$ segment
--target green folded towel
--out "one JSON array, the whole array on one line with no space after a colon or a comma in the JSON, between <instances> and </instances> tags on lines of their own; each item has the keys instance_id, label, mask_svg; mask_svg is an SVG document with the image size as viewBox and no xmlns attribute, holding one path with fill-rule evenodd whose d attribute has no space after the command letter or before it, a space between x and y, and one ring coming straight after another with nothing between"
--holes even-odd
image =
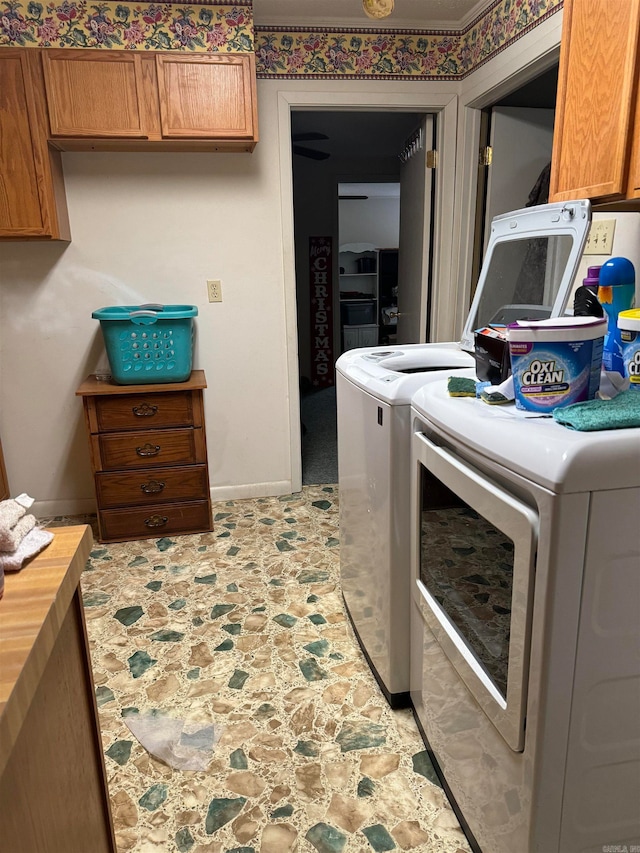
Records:
<instances>
[{"instance_id":1,"label":"green folded towel","mask_svg":"<svg viewBox=\"0 0 640 853\"><path fill-rule=\"evenodd\" d=\"M640 427L640 391L633 389L628 389L609 400L597 399L554 409L553 418L559 423L569 428L581 431L590 431Z\"/></svg>"}]
</instances>

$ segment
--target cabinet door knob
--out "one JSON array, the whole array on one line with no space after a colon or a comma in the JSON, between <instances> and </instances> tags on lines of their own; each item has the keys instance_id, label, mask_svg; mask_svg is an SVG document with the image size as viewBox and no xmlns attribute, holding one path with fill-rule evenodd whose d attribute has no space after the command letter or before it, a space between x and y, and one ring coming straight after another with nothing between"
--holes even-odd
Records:
<instances>
[{"instance_id":1,"label":"cabinet door knob","mask_svg":"<svg viewBox=\"0 0 640 853\"><path fill-rule=\"evenodd\" d=\"M153 515L143 521L145 525L151 528L157 528L166 525L168 521L168 517L164 516L157 515Z\"/></svg>"},{"instance_id":2,"label":"cabinet door knob","mask_svg":"<svg viewBox=\"0 0 640 853\"><path fill-rule=\"evenodd\" d=\"M146 494L156 494L161 492L165 487L165 483L160 481L155 480L151 480L148 482L140 485L141 490Z\"/></svg>"},{"instance_id":3,"label":"cabinet door knob","mask_svg":"<svg viewBox=\"0 0 640 853\"><path fill-rule=\"evenodd\" d=\"M136 447L136 452L138 456L145 457L156 456L160 451L160 445L153 445L148 442L141 447Z\"/></svg>"},{"instance_id":4,"label":"cabinet door knob","mask_svg":"<svg viewBox=\"0 0 640 853\"><path fill-rule=\"evenodd\" d=\"M157 413L158 409L157 405L151 405L147 403L143 403L132 407L132 411L135 417L152 417Z\"/></svg>"}]
</instances>

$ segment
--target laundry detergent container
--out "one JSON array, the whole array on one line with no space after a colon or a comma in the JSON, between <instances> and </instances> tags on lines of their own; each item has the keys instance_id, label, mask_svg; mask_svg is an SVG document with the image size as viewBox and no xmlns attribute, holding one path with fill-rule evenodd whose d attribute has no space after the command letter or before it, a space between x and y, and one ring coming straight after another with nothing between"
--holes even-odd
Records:
<instances>
[{"instance_id":1,"label":"laundry detergent container","mask_svg":"<svg viewBox=\"0 0 640 853\"><path fill-rule=\"evenodd\" d=\"M186 381L191 373L193 349L193 319L198 313L197 307L190 305L163 305L154 303L135 306L115 306L102 308L92 312L92 318L99 320L113 379L116 383L126 385L181 382Z\"/></svg>"}]
</instances>

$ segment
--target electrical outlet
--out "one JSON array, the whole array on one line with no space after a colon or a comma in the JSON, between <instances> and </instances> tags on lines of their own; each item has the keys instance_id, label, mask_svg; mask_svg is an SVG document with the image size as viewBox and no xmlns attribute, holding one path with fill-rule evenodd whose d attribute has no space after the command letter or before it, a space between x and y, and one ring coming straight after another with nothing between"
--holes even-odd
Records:
<instances>
[{"instance_id":1,"label":"electrical outlet","mask_svg":"<svg viewBox=\"0 0 640 853\"><path fill-rule=\"evenodd\" d=\"M210 303L218 302L222 302L222 289L220 280L208 280L207 282L208 298Z\"/></svg>"},{"instance_id":2,"label":"electrical outlet","mask_svg":"<svg viewBox=\"0 0 640 853\"><path fill-rule=\"evenodd\" d=\"M585 255L611 255L616 220L612 219L608 220L602 220L592 220L586 245L584 252Z\"/></svg>"}]
</instances>

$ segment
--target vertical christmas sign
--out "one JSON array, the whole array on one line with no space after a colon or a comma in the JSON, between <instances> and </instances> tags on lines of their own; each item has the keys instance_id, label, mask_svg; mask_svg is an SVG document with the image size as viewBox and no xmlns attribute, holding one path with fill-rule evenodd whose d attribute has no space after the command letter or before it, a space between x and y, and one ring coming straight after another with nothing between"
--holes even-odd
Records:
<instances>
[{"instance_id":1,"label":"vertical christmas sign","mask_svg":"<svg viewBox=\"0 0 640 853\"><path fill-rule=\"evenodd\" d=\"M311 382L314 389L334 385L332 286L332 237L309 237L309 248L311 343Z\"/></svg>"}]
</instances>

